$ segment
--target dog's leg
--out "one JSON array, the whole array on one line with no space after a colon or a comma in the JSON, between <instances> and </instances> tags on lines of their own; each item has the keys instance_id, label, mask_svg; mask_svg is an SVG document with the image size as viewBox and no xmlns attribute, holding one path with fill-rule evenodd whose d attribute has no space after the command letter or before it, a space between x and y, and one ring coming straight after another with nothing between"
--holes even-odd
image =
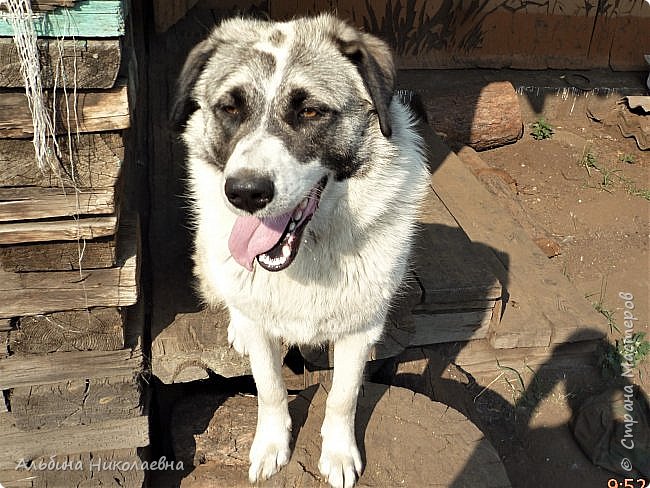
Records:
<instances>
[{"instance_id":1,"label":"dog's leg","mask_svg":"<svg viewBox=\"0 0 650 488\"><path fill-rule=\"evenodd\" d=\"M318 469L334 488L348 488L353 486L362 468L361 458L356 443L354 425L358 393L363 379L363 373L369 351L375 341L374 337L379 335L376 328L372 331L344 336L334 344L334 372L332 388L328 396L324 421L321 429L322 449Z\"/></svg>"},{"instance_id":2,"label":"dog's leg","mask_svg":"<svg viewBox=\"0 0 650 488\"><path fill-rule=\"evenodd\" d=\"M280 341L270 337L262 328L231 308L231 322L229 328L229 338L237 349L247 351L252 371L258 392L258 416L255 436L250 452L249 480L251 483L268 478L277 472L290 460L290 449L291 421L288 410L287 394L281 371L282 362Z\"/></svg>"}]
</instances>

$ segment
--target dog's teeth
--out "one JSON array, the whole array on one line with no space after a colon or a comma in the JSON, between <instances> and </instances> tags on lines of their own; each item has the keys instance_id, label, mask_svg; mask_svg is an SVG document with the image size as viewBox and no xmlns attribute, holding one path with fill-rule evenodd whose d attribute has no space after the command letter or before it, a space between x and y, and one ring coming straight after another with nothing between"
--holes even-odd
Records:
<instances>
[{"instance_id":1,"label":"dog's teeth","mask_svg":"<svg viewBox=\"0 0 650 488\"><path fill-rule=\"evenodd\" d=\"M299 209L303 210L307 207L308 203L308 198L306 197L301 201L299 205Z\"/></svg>"},{"instance_id":2,"label":"dog's teeth","mask_svg":"<svg viewBox=\"0 0 650 488\"><path fill-rule=\"evenodd\" d=\"M296 223L293 221L291 221L289 225L289 230L290 232L294 230L296 226Z\"/></svg>"},{"instance_id":3,"label":"dog's teeth","mask_svg":"<svg viewBox=\"0 0 650 488\"><path fill-rule=\"evenodd\" d=\"M291 249L288 245L284 245L282 248L282 253L285 258L286 258L290 257L291 253Z\"/></svg>"},{"instance_id":4,"label":"dog's teeth","mask_svg":"<svg viewBox=\"0 0 650 488\"><path fill-rule=\"evenodd\" d=\"M298 209L294 212L293 216L293 220L298 221L301 219L303 212L302 214L302 210Z\"/></svg>"}]
</instances>

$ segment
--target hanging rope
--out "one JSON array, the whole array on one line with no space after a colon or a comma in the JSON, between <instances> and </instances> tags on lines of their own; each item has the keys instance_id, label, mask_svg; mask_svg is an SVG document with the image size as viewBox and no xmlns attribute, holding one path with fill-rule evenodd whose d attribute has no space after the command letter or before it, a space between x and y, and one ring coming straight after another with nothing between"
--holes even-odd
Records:
<instances>
[{"instance_id":1,"label":"hanging rope","mask_svg":"<svg viewBox=\"0 0 650 488\"><path fill-rule=\"evenodd\" d=\"M13 37L21 62L20 70L24 80L25 91L33 124L33 142L38 168L44 171L48 165L56 175L58 173L57 168L48 156L48 136L55 136L54 125L45 105L37 45L37 36L35 31L34 22L35 17L29 0L0 0L0 5L5 5L9 12L8 18L13 28Z\"/></svg>"}]
</instances>

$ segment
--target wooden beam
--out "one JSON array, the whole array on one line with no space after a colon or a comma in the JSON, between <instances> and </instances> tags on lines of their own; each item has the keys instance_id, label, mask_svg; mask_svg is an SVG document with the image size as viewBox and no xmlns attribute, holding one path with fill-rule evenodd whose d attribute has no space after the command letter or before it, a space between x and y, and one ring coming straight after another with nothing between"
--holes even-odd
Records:
<instances>
[{"instance_id":1,"label":"wooden beam","mask_svg":"<svg viewBox=\"0 0 650 488\"><path fill-rule=\"evenodd\" d=\"M78 134L69 139L65 136L56 137L60 150L60 159L52 159L56 164L54 170L48 166L42 172L36 165L34 148L31 139L0 139L0 187L38 186L43 187L60 187L85 189L92 188L111 188L115 186L124 156L124 143L121 133L98 133Z\"/></svg>"},{"instance_id":2,"label":"wooden beam","mask_svg":"<svg viewBox=\"0 0 650 488\"><path fill-rule=\"evenodd\" d=\"M166 31L177 22L184 17L187 12L199 1L197 0L153 0L155 32L161 33Z\"/></svg>"},{"instance_id":3,"label":"wooden beam","mask_svg":"<svg viewBox=\"0 0 650 488\"><path fill-rule=\"evenodd\" d=\"M68 37L89 38L118 37L125 34L125 10L123 0L84 0L75 3L74 8L58 8L54 10L42 12L35 12L34 25L36 33L39 37ZM0 36L13 36L13 29L8 16L0 16Z\"/></svg>"},{"instance_id":4,"label":"wooden beam","mask_svg":"<svg viewBox=\"0 0 650 488\"><path fill-rule=\"evenodd\" d=\"M120 231L118 229L118 234L92 240L60 242L28 243L0 246L0 269L10 272L59 271L66 271L82 269L110 268L116 265L116 241Z\"/></svg>"},{"instance_id":5,"label":"wooden beam","mask_svg":"<svg viewBox=\"0 0 650 488\"><path fill-rule=\"evenodd\" d=\"M523 347L541 347L572 338L578 340L603 337L607 329L606 322L560 272L548 264L547 258L528 237L525 231L474 176L464 164L440 139L429 127L423 127L423 133L429 146L432 171L431 183L433 189L472 241L484 243L487 251L482 254L509 293L501 322L489 332L491 344L498 348ZM581 331L581 335L575 335L576 331Z\"/></svg>"},{"instance_id":6,"label":"wooden beam","mask_svg":"<svg viewBox=\"0 0 650 488\"><path fill-rule=\"evenodd\" d=\"M96 306L115 307L122 307L135 304L138 297L138 272L135 248L121 267L104 269L75 271L20 273L11 273L0 271L0 318L7 318L41 314L67 310L81 310Z\"/></svg>"},{"instance_id":7,"label":"wooden beam","mask_svg":"<svg viewBox=\"0 0 650 488\"><path fill-rule=\"evenodd\" d=\"M0 469L15 469L19 461L23 459L27 462L42 456L47 460L54 454L69 454L83 452L119 449L130 447L143 447L149 444L148 416L140 416L132 418L93 423L89 425L77 425L53 429L45 429L32 432L15 432L3 434L3 449L0 458ZM84 466L85 471L90 466Z\"/></svg>"},{"instance_id":8,"label":"wooden beam","mask_svg":"<svg viewBox=\"0 0 650 488\"><path fill-rule=\"evenodd\" d=\"M49 89L55 87L60 88L64 87L82 89L108 89L114 86L119 71L122 58L121 42L117 39L109 39L95 40L90 39L76 40L68 39L64 40L44 39L37 39L41 80L43 88ZM24 79L21 73L21 62L17 48L12 38L0 38L0 87L7 88L24 88Z\"/></svg>"},{"instance_id":9,"label":"wooden beam","mask_svg":"<svg viewBox=\"0 0 650 488\"><path fill-rule=\"evenodd\" d=\"M43 355L13 356L0 360L0 390L5 389L58 383L75 379L88 379L135 375L141 371L143 358L140 350L119 350L117 351L85 351L63 352Z\"/></svg>"},{"instance_id":10,"label":"wooden beam","mask_svg":"<svg viewBox=\"0 0 650 488\"><path fill-rule=\"evenodd\" d=\"M19 188L0 188L0 222L5 222L85 215L92 214L112 214L115 210L113 189L82 190L78 191L47 188L23 187Z\"/></svg>"},{"instance_id":11,"label":"wooden beam","mask_svg":"<svg viewBox=\"0 0 650 488\"><path fill-rule=\"evenodd\" d=\"M61 95L56 98L56 133L61 134L66 132L69 128L71 132L94 132L118 130L128 128L130 124L128 96L127 95L127 86L123 86L99 92L79 92L75 95L69 93L67 97ZM32 118L27 100L23 92L6 92L0 94L0 138L24 138L31 137L33 130ZM47 106L51 106L51 96L46 102ZM74 107L76 108L76 118Z\"/></svg>"},{"instance_id":12,"label":"wooden beam","mask_svg":"<svg viewBox=\"0 0 650 488\"><path fill-rule=\"evenodd\" d=\"M67 241L83 239L93 239L116 234L117 217L113 216L102 216L104 217L85 218L55 221L34 221L18 223L6 223L0 224L0 244L5 245L32 242L61 241Z\"/></svg>"},{"instance_id":13,"label":"wooden beam","mask_svg":"<svg viewBox=\"0 0 650 488\"><path fill-rule=\"evenodd\" d=\"M12 355L23 356L31 354L39 354L70 351L100 350L104 351L119 350L124 348L125 317L118 308L108 308L99 307L86 310L67 311L48 314L23 317L17 320L16 328L9 333L9 350Z\"/></svg>"}]
</instances>

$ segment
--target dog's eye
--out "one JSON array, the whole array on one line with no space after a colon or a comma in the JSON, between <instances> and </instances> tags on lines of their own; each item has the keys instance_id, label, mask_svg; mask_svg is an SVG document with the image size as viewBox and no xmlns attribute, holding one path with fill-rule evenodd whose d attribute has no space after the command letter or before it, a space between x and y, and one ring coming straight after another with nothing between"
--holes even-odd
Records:
<instances>
[{"instance_id":1,"label":"dog's eye","mask_svg":"<svg viewBox=\"0 0 650 488\"><path fill-rule=\"evenodd\" d=\"M237 107L233 105L226 105L221 108L223 112L224 112L229 115L234 116L238 115L240 113L240 109Z\"/></svg>"},{"instance_id":2,"label":"dog's eye","mask_svg":"<svg viewBox=\"0 0 650 488\"><path fill-rule=\"evenodd\" d=\"M306 107L301 110L298 114L300 118L307 119L313 119L318 117L318 116L322 114L316 109L312 107Z\"/></svg>"}]
</instances>

